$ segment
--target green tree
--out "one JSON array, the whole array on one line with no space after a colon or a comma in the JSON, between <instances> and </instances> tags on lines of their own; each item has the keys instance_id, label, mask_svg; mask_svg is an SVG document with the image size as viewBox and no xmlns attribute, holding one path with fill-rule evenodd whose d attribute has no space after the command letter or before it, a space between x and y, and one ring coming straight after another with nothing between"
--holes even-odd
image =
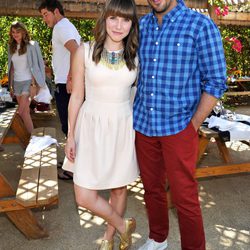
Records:
<instances>
[{"instance_id":1,"label":"green tree","mask_svg":"<svg viewBox=\"0 0 250 250\"><path fill-rule=\"evenodd\" d=\"M31 35L32 39L38 41L40 45L44 58L51 64L51 44L52 30L46 26L40 17L20 17L6 16L4 17L0 17L0 79L7 71L7 49L9 37L9 29L11 24L14 20L18 20L23 22L27 27ZM228 70L229 70L235 67L242 71L242 75L250 75L250 27L232 26L221 26L220 29L224 46ZM93 38L92 34L92 30L95 24L94 20L71 19L72 23L75 25L81 36L83 41L87 41ZM225 40L226 37L235 37L240 40L243 46L241 53L238 53L232 49L232 44Z\"/></svg>"},{"instance_id":2,"label":"green tree","mask_svg":"<svg viewBox=\"0 0 250 250\"><path fill-rule=\"evenodd\" d=\"M223 40L224 47L227 65L227 69L230 71L232 68L236 68L236 69L241 71L242 75L249 76L250 76L250 27L246 27L236 26L230 25L232 26L221 26L220 29ZM231 38L234 37L240 40L241 44L243 45L242 49L240 53L235 51L232 47L232 43L228 42L225 38Z\"/></svg>"},{"instance_id":3,"label":"green tree","mask_svg":"<svg viewBox=\"0 0 250 250\"><path fill-rule=\"evenodd\" d=\"M41 48L44 59L50 63L51 63L51 55L52 49L51 45L52 31L42 20L40 17L20 17L6 16L2 16L0 19L0 77L1 78L6 74L7 70L7 64L8 56L7 52L9 36L9 30L12 22L16 20L23 22L26 26L31 36L32 40L37 40ZM81 36L83 41L92 40L92 31L95 21L91 20L70 19L75 26L78 30Z\"/></svg>"}]
</instances>

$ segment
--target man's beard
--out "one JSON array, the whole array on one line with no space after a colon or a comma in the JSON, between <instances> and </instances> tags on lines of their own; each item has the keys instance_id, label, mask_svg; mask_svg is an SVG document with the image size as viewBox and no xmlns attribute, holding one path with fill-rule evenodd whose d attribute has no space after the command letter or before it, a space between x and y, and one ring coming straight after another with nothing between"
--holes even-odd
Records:
<instances>
[{"instance_id":1,"label":"man's beard","mask_svg":"<svg viewBox=\"0 0 250 250\"><path fill-rule=\"evenodd\" d=\"M166 12L169 8L172 2L172 0L170 0L170 2L164 7L166 8L162 8L164 9L158 11L154 9L154 12L157 14L161 14Z\"/></svg>"}]
</instances>

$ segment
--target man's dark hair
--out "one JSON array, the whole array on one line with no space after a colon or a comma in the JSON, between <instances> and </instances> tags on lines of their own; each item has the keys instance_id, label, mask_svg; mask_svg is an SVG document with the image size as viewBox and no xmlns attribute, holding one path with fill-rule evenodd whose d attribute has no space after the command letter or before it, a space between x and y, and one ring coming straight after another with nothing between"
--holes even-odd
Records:
<instances>
[{"instance_id":1,"label":"man's dark hair","mask_svg":"<svg viewBox=\"0 0 250 250\"><path fill-rule=\"evenodd\" d=\"M60 1L56 0L43 0L38 9L40 13L41 11L41 10L46 8L49 11L54 12L56 8L59 10L60 14L64 16L64 10L62 5Z\"/></svg>"}]
</instances>

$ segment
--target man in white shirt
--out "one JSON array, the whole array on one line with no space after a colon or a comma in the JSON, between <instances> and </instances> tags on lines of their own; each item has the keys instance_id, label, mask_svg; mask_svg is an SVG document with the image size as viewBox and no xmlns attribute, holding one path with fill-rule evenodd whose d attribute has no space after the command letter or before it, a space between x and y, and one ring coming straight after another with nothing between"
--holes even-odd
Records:
<instances>
[{"instance_id":1,"label":"man in white shirt","mask_svg":"<svg viewBox=\"0 0 250 250\"><path fill-rule=\"evenodd\" d=\"M40 13L42 14L43 20L46 23L48 27L53 28L52 39L52 64L55 80L56 87L55 94L56 104L62 127L62 130L67 137L68 130L68 104L72 88L71 77L71 71L72 59L80 43L81 38L76 28L68 19L64 17L64 11L61 3L57 0L45 0L40 4L39 9Z\"/></svg>"}]
</instances>

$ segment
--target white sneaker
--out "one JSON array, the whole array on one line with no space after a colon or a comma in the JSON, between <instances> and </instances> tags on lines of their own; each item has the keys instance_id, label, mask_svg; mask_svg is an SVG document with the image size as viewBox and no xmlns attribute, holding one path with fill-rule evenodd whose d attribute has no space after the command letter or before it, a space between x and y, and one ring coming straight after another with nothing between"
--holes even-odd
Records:
<instances>
[{"instance_id":1,"label":"white sneaker","mask_svg":"<svg viewBox=\"0 0 250 250\"><path fill-rule=\"evenodd\" d=\"M167 249L168 246L167 239L164 241L160 243L148 238L145 244L138 249L139 250L163 250Z\"/></svg>"}]
</instances>

